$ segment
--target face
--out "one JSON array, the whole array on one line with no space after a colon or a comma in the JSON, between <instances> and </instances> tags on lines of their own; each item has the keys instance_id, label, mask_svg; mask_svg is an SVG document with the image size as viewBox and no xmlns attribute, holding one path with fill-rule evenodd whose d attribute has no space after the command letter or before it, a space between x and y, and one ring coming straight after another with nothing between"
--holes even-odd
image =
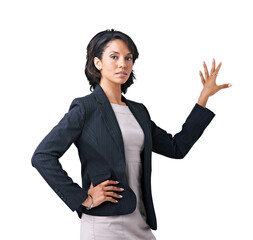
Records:
<instances>
[{"instance_id":1,"label":"face","mask_svg":"<svg viewBox=\"0 0 253 240\"><path fill-rule=\"evenodd\" d=\"M94 63L97 68L100 69L101 77L101 81L106 82L104 81L109 81L110 83L117 84L124 84L128 79L131 73L133 65L133 56L132 54L125 43L121 40L119 38L108 43L102 55L102 59L101 60L96 57L94 59Z\"/></svg>"}]
</instances>

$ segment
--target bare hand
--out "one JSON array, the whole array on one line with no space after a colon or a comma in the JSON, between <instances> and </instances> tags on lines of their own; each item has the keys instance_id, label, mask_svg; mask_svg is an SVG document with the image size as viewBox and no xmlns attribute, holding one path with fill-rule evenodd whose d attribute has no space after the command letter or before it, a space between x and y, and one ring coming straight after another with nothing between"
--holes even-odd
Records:
<instances>
[{"instance_id":1,"label":"bare hand","mask_svg":"<svg viewBox=\"0 0 253 240\"><path fill-rule=\"evenodd\" d=\"M119 202L115 199L113 198L122 198L122 196L116 193L115 192L115 191L120 192L124 190L125 189L114 186L110 186L108 185L114 184L118 184L118 182L113 180L107 180L103 182L94 187L92 183L91 182L90 188L88 192L92 197L93 199L93 207L95 207L101 204L106 201L109 201L115 203ZM89 207L91 204L91 200L89 196L83 203L82 205Z\"/></svg>"},{"instance_id":2,"label":"bare hand","mask_svg":"<svg viewBox=\"0 0 253 240\"><path fill-rule=\"evenodd\" d=\"M216 93L220 90L232 86L231 84L227 84L217 85L216 83L216 79L222 63L220 62L216 69L215 66L215 59L213 59L212 66L210 73L209 75L209 73L205 62L203 62L205 77L203 75L201 71L199 72L201 80L203 85L203 89L199 98L199 99L198 103L204 107L205 107L208 98Z\"/></svg>"}]
</instances>

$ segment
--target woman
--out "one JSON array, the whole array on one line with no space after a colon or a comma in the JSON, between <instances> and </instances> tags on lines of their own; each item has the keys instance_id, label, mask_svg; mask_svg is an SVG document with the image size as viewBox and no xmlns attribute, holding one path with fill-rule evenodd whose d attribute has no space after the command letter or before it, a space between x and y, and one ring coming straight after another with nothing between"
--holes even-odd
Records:
<instances>
[{"instance_id":1,"label":"woman","mask_svg":"<svg viewBox=\"0 0 253 240\"><path fill-rule=\"evenodd\" d=\"M214 116L213 112L205 108L208 98L223 88L227 88L231 84L216 85L216 78L222 63L216 67L213 59L210 75L204 62L205 78L200 70L200 77L203 85L203 89L198 100L179 133L173 136L157 126L151 119L147 109L144 105L127 99L122 95L133 82L134 78L133 65L139 54L135 44L130 37L123 33L112 29L100 32L93 37L87 47L87 58L85 73L91 86L92 93L81 98L74 99L68 112L43 140L37 148L32 158L32 164L40 173L51 187L73 211L76 211L81 219L81 239L155 239L151 229L157 230L156 218L151 193L151 151L155 152L171 158L183 158L201 135ZM82 168L82 188L72 180L62 168L59 159L73 142L77 146Z\"/></svg>"}]
</instances>

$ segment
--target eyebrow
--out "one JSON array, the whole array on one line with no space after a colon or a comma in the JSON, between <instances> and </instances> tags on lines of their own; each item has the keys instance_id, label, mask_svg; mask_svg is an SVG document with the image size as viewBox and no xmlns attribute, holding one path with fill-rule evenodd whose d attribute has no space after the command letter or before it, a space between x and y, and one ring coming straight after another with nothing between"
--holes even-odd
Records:
<instances>
[{"instance_id":1,"label":"eyebrow","mask_svg":"<svg viewBox=\"0 0 253 240\"><path fill-rule=\"evenodd\" d=\"M114 53L118 54L120 53L116 51L112 51L109 53ZM134 55L132 53L128 53L127 55Z\"/></svg>"}]
</instances>

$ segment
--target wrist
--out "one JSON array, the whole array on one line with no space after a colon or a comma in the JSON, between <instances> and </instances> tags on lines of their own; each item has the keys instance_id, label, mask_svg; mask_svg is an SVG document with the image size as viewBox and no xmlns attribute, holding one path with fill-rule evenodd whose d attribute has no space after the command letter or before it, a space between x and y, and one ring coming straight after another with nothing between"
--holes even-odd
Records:
<instances>
[{"instance_id":1,"label":"wrist","mask_svg":"<svg viewBox=\"0 0 253 240\"><path fill-rule=\"evenodd\" d=\"M200 97L204 99L208 99L210 97L210 93L208 89L204 88L203 88L200 94Z\"/></svg>"},{"instance_id":2,"label":"wrist","mask_svg":"<svg viewBox=\"0 0 253 240\"><path fill-rule=\"evenodd\" d=\"M89 193L88 195L90 196L91 200L91 204L88 208L87 206L86 209L89 210L93 208L93 202L94 204L93 199L93 198Z\"/></svg>"},{"instance_id":3,"label":"wrist","mask_svg":"<svg viewBox=\"0 0 253 240\"><path fill-rule=\"evenodd\" d=\"M209 98L209 96L204 89L203 89L200 95L197 103L201 106L205 108L208 100Z\"/></svg>"},{"instance_id":4,"label":"wrist","mask_svg":"<svg viewBox=\"0 0 253 240\"><path fill-rule=\"evenodd\" d=\"M92 200L89 194L88 196L82 204L84 206L87 208L91 206Z\"/></svg>"},{"instance_id":5,"label":"wrist","mask_svg":"<svg viewBox=\"0 0 253 240\"><path fill-rule=\"evenodd\" d=\"M89 210L93 208L93 198L89 193L88 196L86 200L84 201L82 205L86 207L87 210Z\"/></svg>"}]
</instances>

